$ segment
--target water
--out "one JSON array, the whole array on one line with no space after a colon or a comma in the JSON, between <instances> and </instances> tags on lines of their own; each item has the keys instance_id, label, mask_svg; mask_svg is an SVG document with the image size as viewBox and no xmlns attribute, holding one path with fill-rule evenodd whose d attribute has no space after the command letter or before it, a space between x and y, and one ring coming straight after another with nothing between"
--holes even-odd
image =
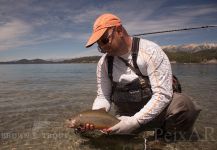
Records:
<instances>
[{"instance_id":1,"label":"water","mask_svg":"<svg viewBox=\"0 0 217 150\"><path fill-rule=\"evenodd\" d=\"M216 109L217 103L217 65L185 64L175 64L172 66L174 75L177 75L183 86L183 91L194 98L195 102L199 103L203 110L200 115L195 125L195 129L197 140L191 140L183 139L175 142L157 143L148 139L145 145L144 137L109 137L103 136L90 139L74 134L73 130L65 127L65 120L77 112L91 108L92 103L96 95L96 64L46 64L40 65L33 64L29 65L0 65L0 149L11 149L15 150L20 149L85 149L89 150L98 149L144 149L146 145L150 149L215 149L217 145L217 113Z\"/></svg>"}]
</instances>

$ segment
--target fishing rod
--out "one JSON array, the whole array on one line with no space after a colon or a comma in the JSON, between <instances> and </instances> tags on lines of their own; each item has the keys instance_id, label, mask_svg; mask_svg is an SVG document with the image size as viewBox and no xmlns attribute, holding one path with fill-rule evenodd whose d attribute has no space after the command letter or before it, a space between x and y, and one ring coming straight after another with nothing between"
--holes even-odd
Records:
<instances>
[{"instance_id":1,"label":"fishing rod","mask_svg":"<svg viewBox=\"0 0 217 150\"><path fill-rule=\"evenodd\" d=\"M160 31L150 32L138 34L134 34L133 36L140 36L153 34L157 34L170 32L174 32L188 30L200 29L211 28L217 27L217 25L208 25L204 26L194 27L186 28L176 29L168 30Z\"/></svg>"}]
</instances>

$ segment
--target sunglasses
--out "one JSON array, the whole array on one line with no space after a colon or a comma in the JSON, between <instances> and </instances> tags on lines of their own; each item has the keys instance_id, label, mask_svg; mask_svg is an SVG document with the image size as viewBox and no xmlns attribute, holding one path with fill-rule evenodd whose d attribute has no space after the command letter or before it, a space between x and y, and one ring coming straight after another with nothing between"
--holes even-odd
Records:
<instances>
[{"instance_id":1,"label":"sunglasses","mask_svg":"<svg viewBox=\"0 0 217 150\"><path fill-rule=\"evenodd\" d=\"M112 32L105 37L99 40L103 45L105 45L109 43L109 39L112 35L114 31L114 29L112 29Z\"/></svg>"},{"instance_id":2,"label":"sunglasses","mask_svg":"<svg viewBox=\"0 0 217 150\"><path fill-rule=\"evenodd\" d=\"M109 34L105 37L99 40L101 44L105 45L109 43L109 39L112 35L114 31L114 28L113 28L111 33ZM106 53L106 50L101 48L99 44L98 43L98 47L97 47L99 52L104 53Z\"/></svg>"}]
</instances>

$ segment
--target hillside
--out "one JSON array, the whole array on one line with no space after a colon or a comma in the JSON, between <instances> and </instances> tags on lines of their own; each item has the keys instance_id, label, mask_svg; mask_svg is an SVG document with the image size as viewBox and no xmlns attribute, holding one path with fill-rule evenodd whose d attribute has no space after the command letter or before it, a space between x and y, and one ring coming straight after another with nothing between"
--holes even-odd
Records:
<instances>
[{"instance_id":1,"label":"hillside","mask_svg":"<svg viewBox=\"0 0 217 150\"><path fill-rule=\"evenodd\" d=\"M101 56L91 56L87 57L84 57L76 58L68 60L61 61L60 63L97 63Z\"/></svg>"},{"instance_id":2,"label":"hillside","mask_svg":"<svg viewBox=\"0 0 217 150\"><path fill-rule=\"evenodd\" d=\"M171 62L182 63L217 63L217 49L208 49L210 50L195 51L197 52L189 51L191 52L185 51L181 51L173 52L164 50L168 57ZM100 58L100 56L92 56L90 57L85 57L77 58L69 60L66 60L61 63L97 63Z\"/></svg>"},{"instance_id":3,"label":"hillside","mask_svg":"<svg viewBox=\"0 0 217 150\"><path fill-rule=\"evenodd\" d=\"M213 50L215 49L211 50L206 50L195 52L186 52L182 51L176 52L171 52L165 51L165 52L169 58L170 60L170 61L178 63L215 63L215 62L217 59L217 50Z\"/></svg>"},{"instance_id":4,"label":"hillside","mask_svg":"<svg viewBox=\"0 0 217 150\"><path fill-rule=\"evenodd\" d=\"M169 58L171 62L176 63L210 63L217 64L217 44L212 43L206 44L208 43L204 44L193 44L174 46L176 45L163 46L161 47L165 52ZM75 58L64 60L59 61L55 60L51 61L52 60L34 59L30 60L26 59L23 59L16 61L0 62L0 64L42 64L61 63L97 63L99 60L101 56L88 56L90 57L85 57Z\"/></svg>"},{"instance_id":5,"label":"hillside","mask_svg":"<svg viewBox=\"0 0 217 150\"><path fill-rule=\"evenodd\" d=\"M34 59L30 60L26 59L20 59L22 60L12 61L4 62L0 62L0 64L43 64L56 63L54 62L41 59Z\"/></svg>"},{"instance_id":6,"label":"hillside","mask_svg":"<svg viewBox=\"0 0 217 150\"><path fill-rule=\"evenodd\" d=\"M217 50L217 45L216 43L212 43L196 44L193 43L189 44L177 45L173 45L161 46L161 47L164 51L171 52L195 52L209 50Z\"/></svg>"}]
</instances>

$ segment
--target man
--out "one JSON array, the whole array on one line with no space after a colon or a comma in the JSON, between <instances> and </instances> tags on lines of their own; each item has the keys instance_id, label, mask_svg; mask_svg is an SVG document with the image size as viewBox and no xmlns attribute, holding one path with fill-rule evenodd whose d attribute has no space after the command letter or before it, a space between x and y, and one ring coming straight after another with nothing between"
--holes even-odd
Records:
<instances>
[{"instance_id":1,"label":"man","mask_svg":"<svg viewBox=\"0 0 217 150\"><path fill-rule=\"evenodd\" d=\"M113 102L115 106L116 113L121 121L117 124L106 131L108 132L118 134L128 134L141 130L147 130L156 128L160 128L166 131L174 131L179 130L186 131L191 130L194 123L199 113L199 111L187 96L180 93L174 94L173 84L172 86L173 78L171 69L171 65L167 56L158 45L150 41L129 36L122 24L120 18L112 14L103 14L96 19L93 28L93 32L85 47L89 47L96 43L98 44L98 49L104 54L98 63L97 70L97 84L98 88L97 92L97 96L93 104L92 109L96 109L105 108L108 112ZM93 125L88 125L87 123L86 128L88 129L94 128Z\"/></svg>"}]
</instances>

